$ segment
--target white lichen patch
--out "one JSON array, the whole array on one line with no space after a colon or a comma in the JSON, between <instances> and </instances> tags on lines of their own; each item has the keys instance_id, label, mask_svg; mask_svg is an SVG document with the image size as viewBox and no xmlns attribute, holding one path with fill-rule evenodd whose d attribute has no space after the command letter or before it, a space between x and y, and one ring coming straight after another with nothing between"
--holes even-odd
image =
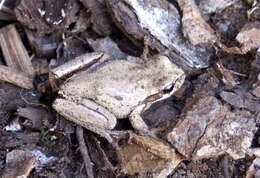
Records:
<instances>
[{"instance_id":1,"label":"white lichen patch","mask_svg":"<svg viewBox=\"0 0 260 178\"><path fill-rule=\"evenodd\" d=\"M172 45L172 42L175 36L176 36L174 32L175 32L178 27L179 27L180 23L177 19L178 19L178 14L173 13L173 12L166 9L155 7L154 7L150 4L145 4L143 0L125 0L128 4L135 8L135 12L139 20L142 27L142 28L146 29L164 45L168 47ZM174 20L176 21L171 21Z\"/></svg>"},{"instance_id":2,"label":"white lichen patch","mask_svg":"<svg viewBox=\"0 0 260 178\"><path fill-rule=\"evenodd\" d=\"M17 117L16 119L11 122L10 124L5 127L4 126L4 130L14 132L21 131L22 130L22 126L20 125L19 120Z\"/></svg>"},{"instance_id":3,"label":"white lichen patch","mask_svg":"<svg viewBox=\"0 0 260 178\"><path fill-rule=\"evenodd\" d=\"M47 164L56 160L57 160L57 158L53 156L49 156L49 157L45 155L45 154L38 150L30 150L29 153L36 158L35 163L35 167L38 168L43 166Z\"/></svg>"}]
</instances>

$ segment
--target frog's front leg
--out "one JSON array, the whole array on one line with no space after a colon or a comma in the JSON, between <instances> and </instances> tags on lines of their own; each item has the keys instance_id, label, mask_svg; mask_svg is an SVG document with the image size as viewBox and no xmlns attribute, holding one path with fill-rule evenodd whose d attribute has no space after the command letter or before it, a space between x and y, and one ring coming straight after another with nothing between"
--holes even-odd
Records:
<instances>
[{"instance_id":1,"label":"frog's front leg","mask_svg":"<svg viewBox=\"0 0 260 178\"><path fill-rule=\"evenodd\" d=\"M136 131L142 135L149 135L151 134L147 125L144 121L141 116L141 114L151 106L152 102L144 104L143 104L135 108L131 113L129 117L130 122Z\"/></svg>"},{"instance_id":2,"label":"frog's front leg","mask_svg":"<svg viewBox=\"0 0 260 178\"><path fill-rule=\"evenodd\" d=\"M61 98L57 98L54 102L53 105L54 109L63 116L67 119L72 121L96 133L105 138L111 143L115 142L114 141L111 135L111 131L115 126L117 122L116 116L103 107L88 99L84 99L79 102L74 102L70 100Z\"/></svg>"}]
</instances>

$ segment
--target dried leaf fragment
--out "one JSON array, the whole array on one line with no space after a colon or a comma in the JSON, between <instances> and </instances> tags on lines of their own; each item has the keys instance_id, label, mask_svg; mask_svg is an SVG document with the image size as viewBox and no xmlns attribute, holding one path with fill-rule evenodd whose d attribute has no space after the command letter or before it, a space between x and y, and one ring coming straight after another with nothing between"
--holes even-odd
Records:
<instances>
[{"instance_id":1,"label":"dried leaf fragment","mask_svg":"<svg viewBox=\"0 0 260 178\"><path fill-rule=\"evenodd\" d=\"M117 150L117 154L122 168L124 172L133 175L137 173L142 174L140 175L150 173L155 177L167 177L174 169L183 159L180 155L176 153L174 149L170 147L167 143L161 140L143 136L138 136L140 135L133 134L130 141L134 143L130 144L125 144L122 148Z\"/></svg>"}]
</instances>

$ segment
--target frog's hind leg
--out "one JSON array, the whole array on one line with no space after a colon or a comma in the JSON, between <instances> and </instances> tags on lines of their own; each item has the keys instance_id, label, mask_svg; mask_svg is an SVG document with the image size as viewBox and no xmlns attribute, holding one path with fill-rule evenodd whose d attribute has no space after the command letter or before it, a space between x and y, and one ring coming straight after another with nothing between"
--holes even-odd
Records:
<instances>
[{"instance_id":1,"label":"frog's hind leg","mask_svg":"<svg viewBox=\"0 0 260 178\"><path fill-rule=\"evenodd\" d=\"M66 99L58 98L57 98L53 104L53 108L59 113L67 119L72 121L94 132L107 139L110 143L114 142L114 141L111 135L110 136L111 131L115 126L117 122L117 121L116 117L106 109L103 107L90 100L86 99L82 100L81 104L76 103Z\"/></svg>"},{"instance_id":2,"label":"frog's hind leg","mask_svg":"<svg viewBox=\"0 0 260 178\"><path fill-rule=\"evenodd\" d=\"M58 88L58 80L62 78L65 78L72 75L72 74L77 72L82 71L90 70L103 63L109 60L109 56L107 54L99 52L92 52L94 53L89 53L81 55L70 61L64 64L50 70L49 75L49 80L53 91L56 92Z\"/></svg>"}]
</instances>

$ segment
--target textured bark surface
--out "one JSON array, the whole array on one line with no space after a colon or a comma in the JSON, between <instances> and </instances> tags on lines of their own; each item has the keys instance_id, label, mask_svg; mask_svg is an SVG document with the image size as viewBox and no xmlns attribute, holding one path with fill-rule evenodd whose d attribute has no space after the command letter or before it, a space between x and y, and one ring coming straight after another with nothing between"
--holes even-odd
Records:
<instances>
[{"instance_id":1,"label":"textured bark surface","mask_svg":"<svg viewBox=\"0 0 260 178\"><path fill-rule=\"evenodd\" d=\"M183 66L188 67L202 68L207 66L209 58L211 53L202 48L196 48L184 39L181 33L181 27L180 16L178 10L171 4L165 0L158 0L160 1L151 0L147 1L143 0L136 0L132 1L126 0L121 1L115 0L106 0L107 5L111 12L112 17L116 24L127 36L132 42L138 46L142 47L144 38L147 38L147 44L153 49L155 49L160 52L167 50L178 55L178 57L171 55L173 61Z\"/></svg>"}]
</instances>

